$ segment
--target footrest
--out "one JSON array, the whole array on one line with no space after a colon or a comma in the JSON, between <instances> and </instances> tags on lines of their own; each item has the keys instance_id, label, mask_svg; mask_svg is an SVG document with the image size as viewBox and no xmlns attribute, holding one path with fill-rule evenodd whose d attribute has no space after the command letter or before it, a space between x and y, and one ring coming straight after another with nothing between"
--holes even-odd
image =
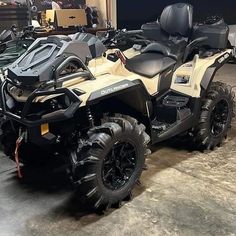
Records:
<instances>
[{"instance_id":1,"label":"footrest","mask_svg":"<svg viewBox=\"0 0 236 236\"><path fill-rule=\"evenodd\" d=\"M176 96L171 96L170 95L166 96L163 100L163 105L170 107L182 107L186 106L189 101L189 98L188 97Z\"/></svg>"}]
</instances>

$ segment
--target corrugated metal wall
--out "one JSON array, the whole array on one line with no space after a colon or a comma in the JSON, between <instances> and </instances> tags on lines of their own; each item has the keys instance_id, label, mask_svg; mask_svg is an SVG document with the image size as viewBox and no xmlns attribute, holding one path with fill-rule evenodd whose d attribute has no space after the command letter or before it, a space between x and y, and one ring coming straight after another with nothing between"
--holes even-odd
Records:
<instances>
[{"instance_id":1,"label":"corrugated metal wall","mask_svg":"<svg viewBox=\"0 0 236 236\"><path fill-rule=\"evenodd\" d=\"M28 9L25 7L19 7L21 8L10 6L1 6L0 9L0 32L5 29L9 29L13 24L17 26L20 29L24 28L23 27L28 25L29 18Z\"/></svg>"}]
</instances>

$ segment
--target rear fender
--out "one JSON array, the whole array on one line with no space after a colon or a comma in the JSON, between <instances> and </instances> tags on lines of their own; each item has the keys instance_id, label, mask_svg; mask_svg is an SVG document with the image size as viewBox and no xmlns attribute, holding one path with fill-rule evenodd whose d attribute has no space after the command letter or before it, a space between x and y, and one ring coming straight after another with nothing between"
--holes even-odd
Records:
<instances>
[{"instance_id":1,"label":"rear fender","mask_svg":"<svg viewBox=\"0 0 236 236\"><path fill-rule=\"evenodd\" d=\"M214 64L207 68L201 82L201 86L205 91L208 90L209 87L217 71L232 58L232 53L229 53L227 52L220 57L215 60Z\"/></svg>"},{"instance_id":2,"label":"rear fender","mask_svg":"<svg viewBox=\"0 0 236 236\"><path fill-rule=\"evenodd\" d=\"M209 87L217 71L224 65L232 58L232 50L228 49L228 50L223 51L208 57L199 57L199 55L196 55L193 60L182 65L176 69L172 78L171 90L189 96L197 98L202 97Z\"/></svg>"}]
</instances>

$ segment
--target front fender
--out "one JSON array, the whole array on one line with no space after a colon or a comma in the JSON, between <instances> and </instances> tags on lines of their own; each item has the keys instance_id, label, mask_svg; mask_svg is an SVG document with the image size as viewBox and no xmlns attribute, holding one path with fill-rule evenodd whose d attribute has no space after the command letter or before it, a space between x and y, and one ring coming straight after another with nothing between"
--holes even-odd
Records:
<instances>
[{"instance_id":1,"label":"front fender","mask_svg":"<svg viewBox=\"0 0 236 236\"><path fill-rule=\"evenodd\" d=\"M125 80L114 84L98 90L92 93L89 97L87 101L87 105L89 106L94 105L104 100L113 98L117 98L126 104L138 111L146 114L148 113L147 108L147 103L150 104L151 98L144 85L141 80L128 81L130 80Z\"/></svg>"}]
</instances>

